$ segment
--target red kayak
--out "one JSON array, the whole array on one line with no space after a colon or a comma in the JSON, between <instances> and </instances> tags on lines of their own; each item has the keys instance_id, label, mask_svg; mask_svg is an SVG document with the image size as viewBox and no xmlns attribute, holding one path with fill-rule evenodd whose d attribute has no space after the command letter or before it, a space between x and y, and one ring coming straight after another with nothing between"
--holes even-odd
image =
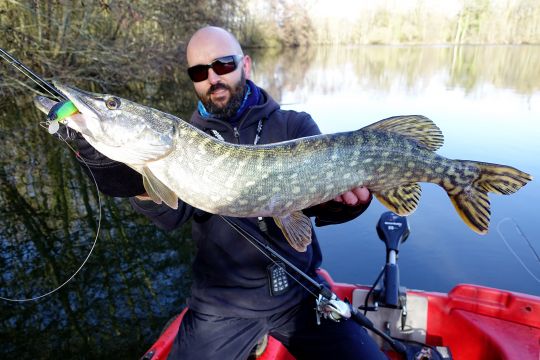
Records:
<instances>
[{"instance_id":1,"label":"red kayak","mask_svg":"<svg viewBox=\"0 0 540 360\"><path fill-rule=\"evenodd\" d=\"M381 309L375 312L368 312L368 317L377 325L388 321L392 322L392 336L402 339L418 341L431 346L444 347L450 351L452 359L462 360L487 359L505 359L536 360L540 359L540 297L474 285L462 284L453 288L448 294L413 290L407 290L407 317L405 321L405 331L401 331L401 314L392 309ZM168 327L142 358L156 360L166 359L175 337L185 309ZM362 304L369 287L334 282L326 271L320 270L321 275L327 279L334 293L342 299L348 299L355 307ZM278 341L269 336L266 350L256 359L265 360L290 360L294 359ZM399 359L399 355L390 353L393 358Z\"/></svg>"},{"instance_id":2,"label":"red kayak","mask_svg":"<svg viewBox=\"0 0 540 360\"><path fill-rule=\"evenodd\" d=\"M372 330L371 334L391 359L421 359L494 360L503 359L540 360L540 297L480 286L465 284L457 285L448 294L406 289L399 285L397 258L399 247L409 236L409 226L406 218L387 212L382 215L377 225L377 233L386 246L386 264L374 287L336 283L325 270L319 270L320 275L326 279L336 303L347 300L333 307L331 302L322 302L323 306L317 305L320 314L328 313L337 314L341 321L355 321ZM166 329L143 357L143 359L159 360L166 359L171 348L184 314L185 309ZM294 358L281 343L269 336L257 350L258 355L249 358L265 360L293 360ZM362 320L361 310L367 310L367 320ZM322 295L330 299L329 290ZM308 276L298 271L301 276ZM381 334L381 328L386 330ZM275 257L280 255L270 254Z\"/></svg>"}]
</instances>

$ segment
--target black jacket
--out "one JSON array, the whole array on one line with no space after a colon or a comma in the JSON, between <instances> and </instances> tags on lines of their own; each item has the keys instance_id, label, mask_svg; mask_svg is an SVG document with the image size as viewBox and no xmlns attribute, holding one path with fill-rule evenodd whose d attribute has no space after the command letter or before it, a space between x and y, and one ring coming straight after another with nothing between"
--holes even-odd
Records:
<instances>
[{"instance_id":1,"label":"black jacket","mask_svg":"<svg viewBox=\"0 0 540 360\"><path fill-rule=\"evenodd\" d=\"M197 251L193 264L193 283L191 296L188 303L192 309L203 313L222 316L256 317L269 315L294 306L309 294L292 280L290 291L278 296L271 296L268 284L267 267L272 263L244 238L218 216L207 214L181 201L177 210L147 201L139 201L132 198L132 204L136 210L150 218L155 224L164 229L173 229L193 218L192 228L193 238L196 242ZM239 121L237 127L232 127L229 123L215 119L202 118L197 111L192 116L191 123L211 135L217 135L211 131L216 130L225 141L241 144L253 144L259 122L263 118L263 126L258 144L266 144L319 134L319 129L313 120L307 113L281 110L279 105L261 88L261 98L258 105L249 108ZM318 241L314 232L312 242L305 253L299 253L289 245L271 218L264 219L268 229L269 239L262 236L257 220L252 218L229 218L262 241L267 243L303 271L315 277L315 269L320 266L322 258ZM323 225L347 221L361 214L367 206L350 207L334 202L329 202L303 211L309 216L316 216L316 225Z\"/></svg>"}]
</instances>

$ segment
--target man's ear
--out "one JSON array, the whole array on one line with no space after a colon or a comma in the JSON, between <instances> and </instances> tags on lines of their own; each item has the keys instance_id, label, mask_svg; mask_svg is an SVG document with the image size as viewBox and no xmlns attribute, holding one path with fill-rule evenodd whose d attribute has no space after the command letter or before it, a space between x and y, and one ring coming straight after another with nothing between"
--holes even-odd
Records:
<instances>
[{"instance_id":1,"label":"man's ear","mask_svg":"<svg viewBox=\"0 0 540 360\"><path fill-rule=\"evenodd\" d=\"M242 60L244 73L245 73L246 79L250 79L251 81L251 69L252 61L250 56L245 54Z\"/></svg>"}]
</instances>

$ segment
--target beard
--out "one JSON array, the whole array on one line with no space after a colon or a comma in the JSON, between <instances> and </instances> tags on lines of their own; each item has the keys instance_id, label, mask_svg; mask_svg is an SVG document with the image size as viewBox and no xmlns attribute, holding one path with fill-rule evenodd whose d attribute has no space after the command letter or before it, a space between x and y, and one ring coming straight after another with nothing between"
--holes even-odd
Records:
<instances>
[{"instance_id":1,"label":"beard","mask_svg":"<svg viewBox=\"0 0 540 360\"><path fill-rule=\"evenodd\" d=\"M210 87L205 95L198 94L198 96L207 111L219 119L225 119L233 117L243 103L246 83L245 72L242 69L241 77L239 81L231 86L222 83L218 83ZM218 89L227 89L230 94L229 100L223 105L216 104L211 99L211 93Z\"/></svg>"}]
</instances>

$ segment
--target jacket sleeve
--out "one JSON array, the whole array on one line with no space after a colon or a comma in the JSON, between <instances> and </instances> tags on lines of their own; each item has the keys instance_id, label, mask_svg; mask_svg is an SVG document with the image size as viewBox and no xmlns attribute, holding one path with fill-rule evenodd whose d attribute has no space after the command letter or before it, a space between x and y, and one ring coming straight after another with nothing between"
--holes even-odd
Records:
<instances>
[{"instance_id":1,"label":"jacket sleeve","mask_svg":"<svg viewBox=\"0 0 540 360\"><path fill-rule=\"evenodd\" d=\"M150 200L140 200L135 197L131 197L130 202L135 211L149 218L155 225L164 230L171 231L179 227L188 221L194 214L195 208L181 201L179 201L178 209L173 209L163 203L161 204L157 204Z\"/></svg>"},{"instance_id":2,"label":"jacket sleeve","mask_svg":"<svg viewBox=\"0 0 540 360\"><path fill-rule=\"evenodd\" d=\"M330 225L343 223L354 219L362 214L369 206L373 197L370 196L369 202L355 206L346 205L342 203L333 200L328 202L313 206L302 211L307 217L315 217L315 225L319 227Z\"/></svg>"},{"instance_id":3,"label":"jacket sleeve","mask_svg":"<svg viewBox=\"0 0 540 360\"><path fill-rule=\"evenodd\" d=\"M81 133L69 129L64 125L60 125L60 130L55 134L58 138L75 147L77 150L75 158L81 167L83 171L90 179L96 183L100 192L108 196L125 198L138 195L145 193L142 176L137 172L125 164L111 159L101 153L88 143Z\"/></svg>"},{"instance_id":4,"label":"jacket sleeve","mask_svg":"<svg viewBox=\"0 0 540 360\"><path fill-rule=\"evenodd\" d=\"M329 201L303 210L304 214L310 217L315 217L315 225L319 227L329 225L343 223L354 219L362 214L369 206L373 197L371 195L369 201L365 204L361 204L357 206L351 206L335 201ZM291 138L296 138L317 135L321 133L316 123L309 114L301 112L297 114L294 118L290 120L290 133Z\"/></svg>"}]
</instances>

